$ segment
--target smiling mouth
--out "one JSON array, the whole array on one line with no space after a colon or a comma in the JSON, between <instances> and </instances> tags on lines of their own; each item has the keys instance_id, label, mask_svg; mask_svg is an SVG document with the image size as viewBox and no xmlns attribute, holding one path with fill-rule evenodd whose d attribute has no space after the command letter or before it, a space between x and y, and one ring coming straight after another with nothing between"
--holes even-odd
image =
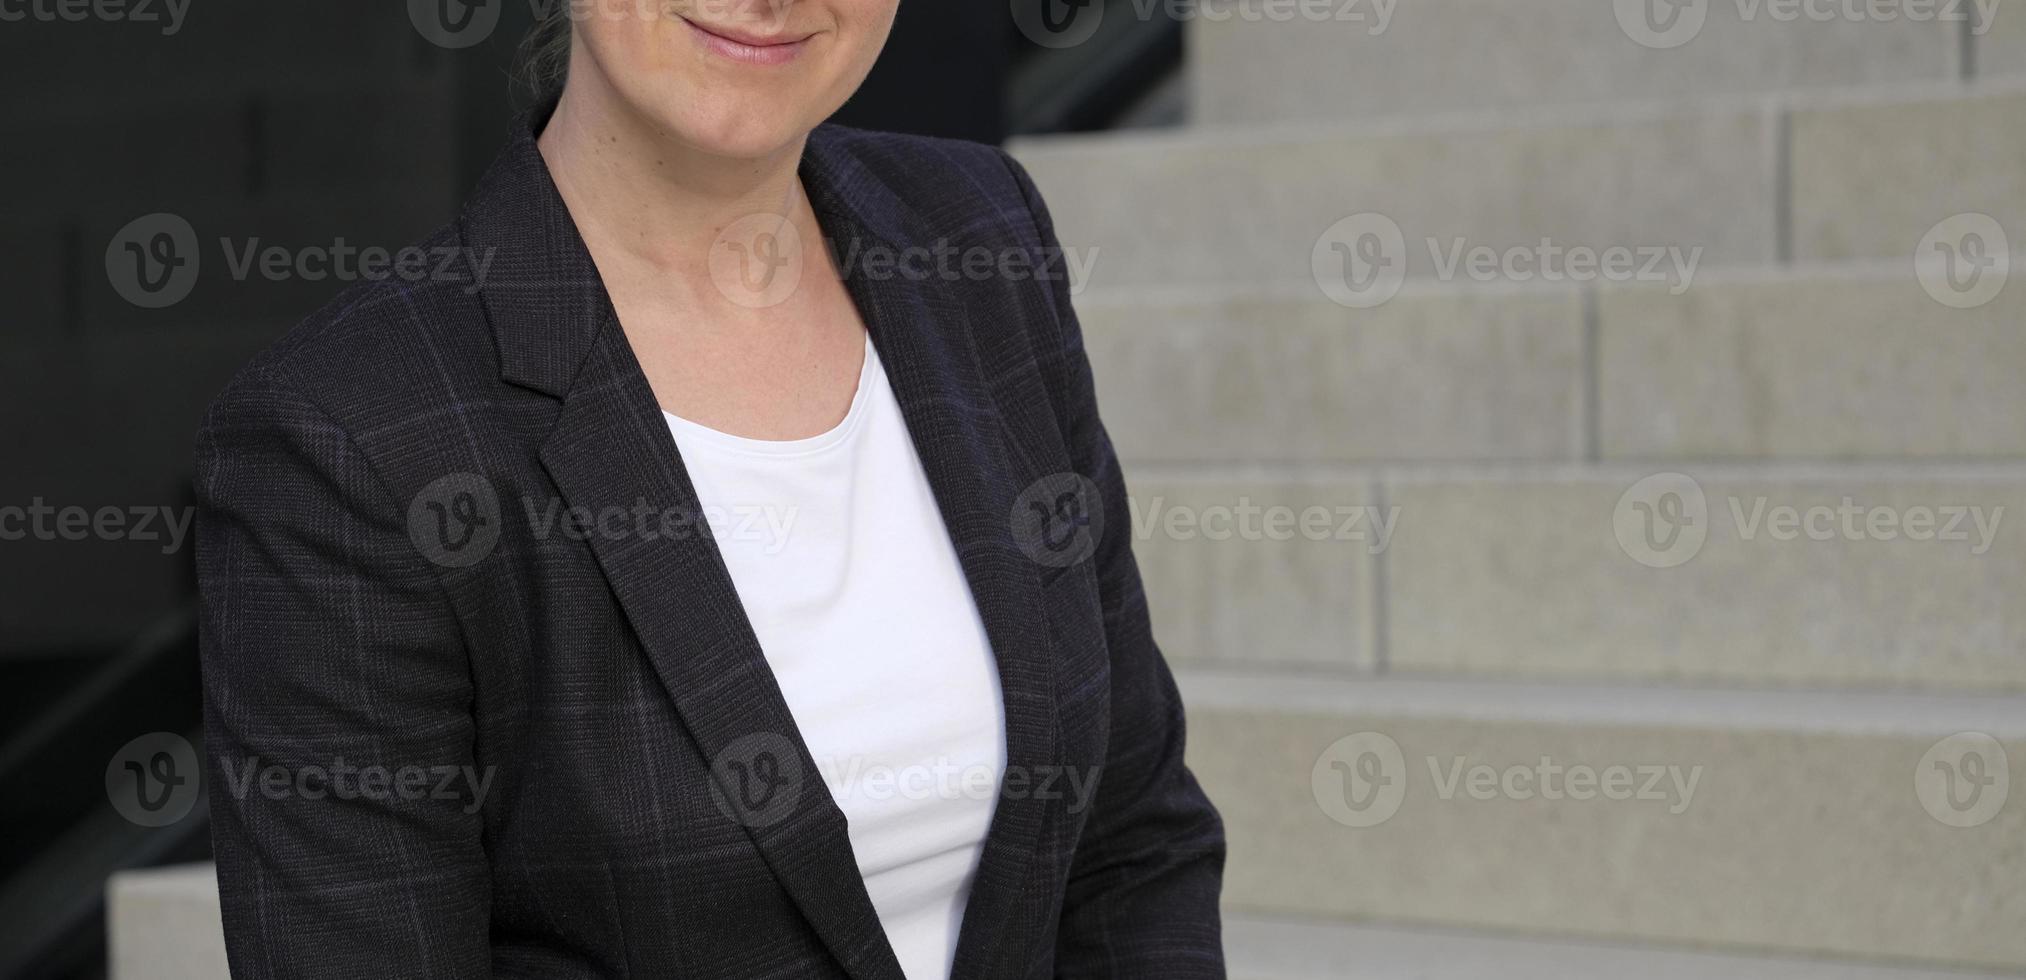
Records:
<instances>
[{"instance_id":1,"label":"smiling mouth","mask_svg":"<svg viewBox=\"0 0 2026 980\"><path fill-rule=\"evenodd\" d=\"M682 17L694 36L703 47L725 58L745 64L762 65L779 65L788 63L800 55L812 34L793 35L789 34L762 35L727 27L706 27L686 17Z\"/></svg>"}]
</instances>

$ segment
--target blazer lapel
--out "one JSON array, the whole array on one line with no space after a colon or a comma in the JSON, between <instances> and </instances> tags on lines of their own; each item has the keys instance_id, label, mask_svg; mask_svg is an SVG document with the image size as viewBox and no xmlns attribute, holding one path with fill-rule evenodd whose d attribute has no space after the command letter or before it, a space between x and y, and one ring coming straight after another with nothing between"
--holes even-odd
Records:
<instances>
[{"instance_id":1,"label":"blazer lapel","mask_svg":"<svg viewBox=\"0 0 2026 980\"><path fill-rule=\"evenodd\" d=\"M1036 879L1037 845L1049 814L1049 801L1027 781L1052 775L1059 758L1053 657L1040 598L1039 567L1014 544L1012 514L1025 470L1009 457L1012 444L980 361L967 310L948 283L936 275L866 274L866 265L852 260L867 248L903 249L931 245L933 234L901 199L833 142L834 132L823 126L812 135L801 173L811 199L844 269L846 284L872 335L987 632L1001 680L1009 780L1000 794L960 931L953 978L1026 975L1038 943L1053 930L1040 916L1052 914L1052 876Z\"/></svg>"},{"instance_id":2,"label":"blazer lapel","mask_svg":"<svg viewBox=\"0 0 2026 980\"><path fill-rule=\"evenodd\" d=\"M722 810L743 825L823 941L856 978L899 978L901 973L862 881L849 840L846 819L829 794L773 676L716 546L705 532L674 538L590 535L592 549L686 726L718 778ZM644 501L653 512L700 516L702 510L656 402L615 319L600 334L540 456L564 498L595 513L630 512ZM786 778L777 787L768 780L777 773Z\"/></svg>"},{"instance_id":3,"label":"blazer lapel","mask_svg":"<svg viewBox=\"0 0 2026 980\"><path fill-rule=\"evenodd\" d=\"M903 976L856 868L845 817L832 799L764 657L716 546L698 522L695 533L672 536L590 534L588 544L691 736L712 765L722 810L741 824L824 943L852 976L866 980L898 980ZM516 134L462 218L468 244L491 251L493 274L481 291L497 337L505 379L563 399L556 424L541 448L541 460L568 504L598 514L647 506L656 514L701 515L698 499L659 407L616 318L607 293L534 144L535 115Z\"/></svg>"},{"instance_id":4,"label":"blazer lapel","mask_svg":"<svg viewBox=\"0 0 2026 980\"><path fill-rule=\"evenodd\" d=\"M991 642L1003 691L1009 780L995 810L960 932L953 977L1021 975L1052 930L1053 878L1038 871L1041 836L1050 823L1050 802L1024 781L1051 775L1059 760L1053 660L1041 603L1039 569L1013 542L1011 516L1022 474L977 352L966 309L946 282L847 270L846 284L873 337ZM687 728L714 769L721 793L820 937L853 977L889 980L902 975L858 872L845 823L797 730L716 546L705 533L678 538L590 535L590 547ZM505 379L563 400L556 424L541 449L542 462L572 507L701 514L695 490L592 262L533 142L547 108L530 114L476 192L461 221L467 245L490 252L493 272L480 291L495 329ZM812 135L801 170L811 201L841 256L863 247L902 249L933 237L910 208L840 148L825 126ZM756 804L740 775L764 766L799 767L799 790Z\"/></svg>"}]
</instances>

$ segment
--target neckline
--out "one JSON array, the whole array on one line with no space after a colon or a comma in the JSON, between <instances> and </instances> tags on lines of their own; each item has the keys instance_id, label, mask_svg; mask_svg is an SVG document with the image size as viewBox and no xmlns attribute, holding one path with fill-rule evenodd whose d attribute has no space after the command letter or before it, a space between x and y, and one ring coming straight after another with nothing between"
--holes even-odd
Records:
<instances>
[{"instance_id":1,"label":"neckline","mask_svg":"<svg viewBox=\"0 0 2026 980\"><path fill-rule=\"evenodd\" d=\"M790 440L770 440L734 435L682 417L663 409L662 414L676 434L699 445L727 453L780 459L805 456L830 450L843 443L859 428L860 419L867 413L867 405L878 367L876 350L868 333L865 341L860 373L852 400L844 417L829 430L809 437Z\"/></svg>"}]
</instances>

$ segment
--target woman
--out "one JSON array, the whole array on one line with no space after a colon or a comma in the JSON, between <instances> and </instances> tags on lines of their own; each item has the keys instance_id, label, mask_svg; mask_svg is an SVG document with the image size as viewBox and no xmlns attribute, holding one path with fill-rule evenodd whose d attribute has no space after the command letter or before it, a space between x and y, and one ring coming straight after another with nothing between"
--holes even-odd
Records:
<instances>
[{"instance_id":1,"label":"woman","mask_svg":"<svg viewBox=\"0 0 2026 980\"><path fill-rule=\"evenodd\" d=\"M1120 473L1100 422L1049 219L1019 165L990 147L819 126L863 79L888 33L897 0L702 3L604 6L544 25L548 50L568 53L561 90L524 120L457 220L423 246L456 266L348 291L244 370L209 413L198 443L204 662L216 851L232 967L236 976L819 977L1218 976L1222 828L1182 761L1182 708L1150 630L1126 534Z\"/></svg>"}]
</instances>

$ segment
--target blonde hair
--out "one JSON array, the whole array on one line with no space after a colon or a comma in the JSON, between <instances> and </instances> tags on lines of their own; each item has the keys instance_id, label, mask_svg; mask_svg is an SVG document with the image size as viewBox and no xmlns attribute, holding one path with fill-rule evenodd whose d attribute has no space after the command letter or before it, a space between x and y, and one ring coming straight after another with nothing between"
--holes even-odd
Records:
<instances>
[{"instance_id":1,"label":"blonde hair","mask_svg":"<svg viewBox=\"0 0 2026 980\"><path fill-rule=\"evenodd\" d=\"M559 95L568 77L573 31L571 15L571 0L548 0L537 15L537 20L522 40L518 61L518 77L538 101L552 100Z\"/></svg>"}]
</instances>

